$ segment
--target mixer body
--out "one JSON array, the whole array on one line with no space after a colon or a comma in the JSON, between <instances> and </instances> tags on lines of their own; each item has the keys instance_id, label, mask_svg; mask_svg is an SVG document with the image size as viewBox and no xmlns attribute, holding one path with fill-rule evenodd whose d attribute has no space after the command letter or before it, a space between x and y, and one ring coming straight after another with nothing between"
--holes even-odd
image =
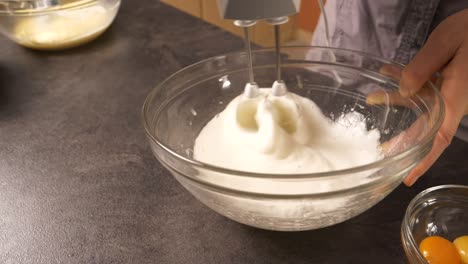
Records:
<instances>
[{"instance_id":1,"label":"mixer body","mask_svg":"<svg viewBox=\"0 0 468 264\"><path fill-rule=\"evenodd\" d=\"M218 5L221 16L225 19L238 20L263 20L274 19L280 17L285 17L293 15L299 12L300 4L300 0L218 0Z\"/></svg>"}]
</instances>

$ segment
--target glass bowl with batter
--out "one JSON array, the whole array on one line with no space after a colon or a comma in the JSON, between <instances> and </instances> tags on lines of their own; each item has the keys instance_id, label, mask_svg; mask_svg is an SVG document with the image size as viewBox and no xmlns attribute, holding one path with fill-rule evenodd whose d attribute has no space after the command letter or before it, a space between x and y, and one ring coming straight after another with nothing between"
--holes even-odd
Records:
<instances>
[{"instance_id":1,"label":"glass bowl with batter","mask_svg":"<svg viewBox=\"0 0 468 264\"><path fill-rule=\"evenodd\" d=\"M202 129L225 109L228 103L241 94L248 79L247 56L244 52L221 55L196 63L177 72L158 85L147 97L142 110L142 120L152 151L159 162L192 194L211 209L235 221L252 226L271 230L292 231L318 229L345 221L368 210L394 190L430 150L444 115L444 105L436 86L429 81L420 92L411 98L402 98L398 93L399 77L404 66L362 53L347 50L318 47L284 47L282 51L282 76L290 92L313 101L330 123L337 122L349 114L358 118L351 119L343 125L350 131L357 125L369 131L378 131L378 150L381 155L377 160L335 170L315 172L299 172L292 166L290 171L261 173L239 168L204 162L194 158L194 144ZM265 49L253 52L253 64L256 82L262 87L271 87L276 75L274 50ZM354 159L358 154L351 151L348 159ZM237 138L229 138L226 131L226 139L236 142Z\"/></svg>"},{"instance_id":2,"label":"glass bowl with batter","mask_svg":"<svg viewBox=\"0 0 468 264\"><path fill-rule=\"evenodd\" d=\"M12 40L21 45L30 48L40 50L57 50L75 47L88 42L96 38L108 28L114 19L118 11L121 0L8 0L0 2L0 32Z\"/></svg>"}]
</instances>

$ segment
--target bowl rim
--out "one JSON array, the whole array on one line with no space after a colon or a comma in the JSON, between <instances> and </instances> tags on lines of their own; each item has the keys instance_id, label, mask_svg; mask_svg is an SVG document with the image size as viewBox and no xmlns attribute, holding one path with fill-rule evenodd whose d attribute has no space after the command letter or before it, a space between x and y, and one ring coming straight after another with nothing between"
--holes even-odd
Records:
<instances>
[{"instance_id":1,"label":"bowl rim","mask_svg":"<svg viewBox=\"0 0 468 264\"><path fill-rule=\"evenodd\" d=\"M431 187L424 190L417 194L410 202L406 209L404 217L401 226L401 235L403 247L406 253L411 253L411 255L416 257L421 263L429 264L419 250L419 247L414 239L413 235L409 228L409 218L412 212L415 208L416 204L418 204L423 200L420 199L426 196L426 195L435 191L446 189L464 189L468 190L468 186L464 185L452 184L447 184L441 185ZM406 247L408 243L410 248Z\"/></svg>"},{"instance_id":2,"label":"bowl rim","mask_svg":"<svg viewBox=\"0 0 468 264\"><path fill-rule=\"evenodd\" d=\"M338 170L315 173L287 174L258 173L246 171L229 169L203 162L180 155L162 142L157 136L150 132L146 111L149 106L149 102L160 89L169 81L181 74L209 61L228 56L239 56L246 53L243 51L226 53L208 58L195 63L181 69L172 74L155 87L151 91L147 96L141 110L141 116L145 132L148 138L173 157L182 162L198 168L213 171L238 177L243 177L285 179L329 178L358 173L363 171L376 169L405 158L416 153L430 144L433 137L439 129L445 117L445 103L439 91L430 79L427 81L438 100L440 105L437 118L430 130L421 140L419 144L415 144L410 148L400 153L395 154L377 161L354 167ZM346 52L350 54L358 55L384 63L396 66L402 68L406 65L393 61L384 59L374 55L359 51L347 49L326 47L322 46L303 46L286 46L282 47L282 51L289 50L309 50L314 49L318 50ZM251 51L254 53L274 52L274 48L262 48ZM348 64L336 63L334 64L346 66Z\"/></svg>"},{"instance_id":3,"label":"bowl rim","mask_svg":"<svg viewBox=\"0 0 468 264\"><path fill-rule=\"evenodd\" d=\"M44 14L64 10L71 10L85 7L94 5L100 2L97 0L76 0L72 2L63 4L59 2L53 2L53 1L49 4L39 8L34 8L25 4L28 3L32 5L37 3L42 4L45 0L28 0L24 1L12 0L7 0L2 3L0 1L0 15L12 16L17 15L25 15ZM11 8L2 9L1 6L7 6L10 4L16 4L18 5ZM121 0L116 0L119 2Z\"/></svg>"}]
</instances>

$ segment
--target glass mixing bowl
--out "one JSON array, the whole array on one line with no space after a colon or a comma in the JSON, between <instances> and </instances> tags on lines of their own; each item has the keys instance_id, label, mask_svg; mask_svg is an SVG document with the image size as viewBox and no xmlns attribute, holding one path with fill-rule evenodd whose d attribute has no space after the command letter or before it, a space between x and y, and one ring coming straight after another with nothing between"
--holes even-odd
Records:
<instances>
[{"instance_id":1,"label":"glass mixing bowl","mask_svg":"<svg viewBox=\"0 0 468 264\"><path fill-rule=\"evenodd\" d=\"M407 209L401 228L401 236L404 249L408 259L411 264L426 264L428 263L419 251L419 245L423 239L429 236L440 236L452 241L458 237L468 235L468 186L454 185L443 185L430 188L417 195L410 203Z\"/></svg>"},{"instance_id":2,"label":"glass mixing bowl","mask_svg":"<svg viewBox=\"0 0 468 264\"><path fill-rule=\"evenodd\" d=\"M238 222L265 229L290 231L316 229L342 222L367 210L381 200L400 184L402 180L410 171L430 150L436 133L444 116L444 107L441 97L434 85L428 82L420 93L409 99L401 98L397 91L402 66L373 56L347 50L312 47L286 47L282 49L283 77L290 91L313 100L330 120L335 120L350 112L359 112L363 117L368 129L378 129L381 134L381 148L384 158L373 163L347 169L320 173L300 174L264 174L228 169L204 163L193 159L194 141L205 124L225 108L227 103L242 93L248 79L246 53L232 53L211 58L182 69L157 86L147 97L142 110L143 124L154 155L190 193L213 210ZM253 57L255 79L260 87L271 87L276 75L274 50L267 49L255 51Z\"/></svg>"},{"instance_id":3,"label":"glass mixing bowl","mask_svg":"<svg viewBox=\"0 0 468 264\"><path fill-rule=\"evenodd\" d=\"M0 1L0 31L6 36L17 43L26 47L41 50L53 50L71 48L88 42L96 38L108 28L114 19L118 11L120 4L120 0L8 0L4 1Z\"/></svg>"}]
</instances>

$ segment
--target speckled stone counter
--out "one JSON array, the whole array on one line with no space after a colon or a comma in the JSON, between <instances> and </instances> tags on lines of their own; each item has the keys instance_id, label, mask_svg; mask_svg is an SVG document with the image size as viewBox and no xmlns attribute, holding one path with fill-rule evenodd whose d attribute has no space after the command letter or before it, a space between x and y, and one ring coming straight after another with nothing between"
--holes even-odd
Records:
<instances>
[{"instance_id":1,"label":"speckled stone counter","mask_svg":"<svg viewBox=\"0 0 468 264\"><path fill-rule=\"evenodd\" d=\"M0 36L0 263L131 263L135 264L154 263L365 263L393 264L406 262L400 239L400 223L407 205L414 195L427 187L448 183L468 184L467 144L456 139L432 169L412 188L401 186L382 202L367 212L345 223L315 231L288 233L259 230L233 222L213 212L194 199L153 157L145 138L140 119L140 110L146 95L159 82L180 68L217 54L243 49L242 40L213 26L153 0L124 1L114 25L101 37L88 45L64 52L36 52L22 48Z\"/></svg>"}]
</instances>

